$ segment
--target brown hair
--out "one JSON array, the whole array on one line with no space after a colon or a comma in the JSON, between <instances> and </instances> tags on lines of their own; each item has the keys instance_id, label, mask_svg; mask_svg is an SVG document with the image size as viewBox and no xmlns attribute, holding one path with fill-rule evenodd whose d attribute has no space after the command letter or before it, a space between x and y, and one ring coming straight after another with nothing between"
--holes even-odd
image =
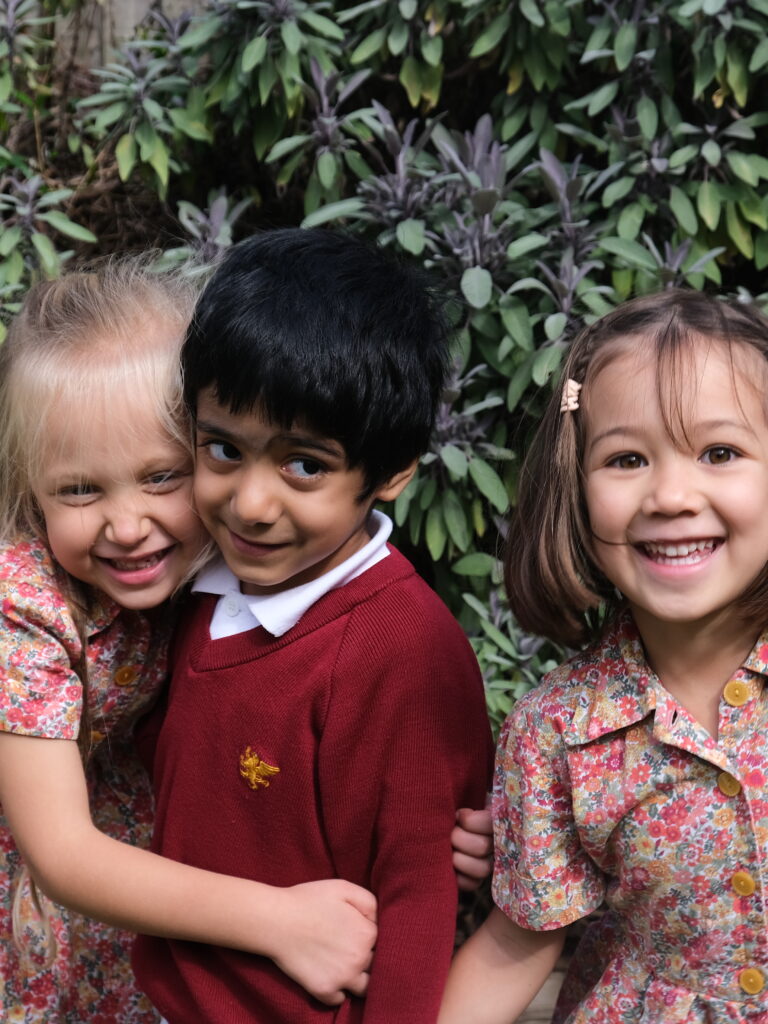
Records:
<instances>
[{"instance_id":1,"label":"brown hair","mask_svg":"<svg viewBox=\"0 0 768 1024\"><path fill-rule=\"evenodd\" d=\"M589 406L589 385L610 362L627 351L628 344L645 344L656 358L657 386L665 426L672 437L685 436L685 411L679 386L680 371L696 345L720 343L727 347L733 373L733 345L749 345L768 362L768 318L753 306L736 301L726 301L691 290L673 289L624 303L582 331L574 339L562 369L561 384L552 395L521 470L517 503L511 517L505 555L505 582L512 611L525 630L570 645L579 645L597 633L602 611L611 613L618 603L617 595L590 555L591 533L583 494L582 473L585 433L583 410ZM768 615L768 571L766 567L739 601L746 618ZM583 385L579 411L560 413L562 383L570 378Z\"/></svg>"}]
</instances>

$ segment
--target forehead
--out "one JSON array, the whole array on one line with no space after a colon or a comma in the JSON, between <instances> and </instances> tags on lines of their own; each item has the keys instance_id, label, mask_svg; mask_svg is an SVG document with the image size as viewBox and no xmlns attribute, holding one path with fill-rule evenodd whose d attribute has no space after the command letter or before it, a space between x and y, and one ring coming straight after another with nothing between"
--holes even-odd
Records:
<instances>
[{"instance_id":1,"label":"forehead","mask_svg":"<svg viewBox=\"0 0 768 1024\"><path fill-rule=\"evenodd\" d=\"M42 460L45 471L54 469L86 475L103 470L112 465L116 476L159 459L176 458L185 454L184 446L171 435L159 417L153 401L147 395L114 395L95 397L84 408L63 395L53 402L47 416L46 442Z\"/></svg>"},{"instance_id":2,"label":"forehead","mask_svg":"<svg viewBox=\"0 0 768 1024\"><path fill-rule=\"evenodd\" d=\"M227 405L220 403L212 388L206 388L200 392L197 405L197 426L204 430L212 428L230 436L233 441L260 447L276 442L304 441L315 443L331 453L340 457L347 457L344 447L338 440L331 438L316 430L310 425L299 420L289 424L278 423L268 417L258 405L251 410L234 413Z\"/></svg>"},{"instance_id":3,"label":"forehead","mask_svg":"<svg viewBox=\"0 0 768 1024\"><path fill-rule=\"evenodd\" d=\"M742 420L757 416L765 420L765 395L768 388L768 365L762 355L750 345L693 337L689 344L659 352L653 342L642 338L630 338L616 346L616 354L605 359L583 388L581 402L588 431L610 419L632 422L651 417L660 418L674 439L685 434L687 425L705 416L714 417L714 412Z\"/></svg>"}]
</instances>

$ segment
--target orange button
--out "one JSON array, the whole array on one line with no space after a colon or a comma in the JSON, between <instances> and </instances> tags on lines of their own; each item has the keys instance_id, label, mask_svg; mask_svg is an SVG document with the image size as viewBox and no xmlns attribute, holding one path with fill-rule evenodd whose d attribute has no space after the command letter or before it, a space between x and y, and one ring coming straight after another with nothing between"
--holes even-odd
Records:
<instances>
[{"instance_id":1,"label":"orange button","mask_svg":"<svg viewBox=\"0 0 768 1024\"><path fill-rule=\"evenodd\" d=\"M748 896L753 894L756 888L755 881L749 873L745 871L739 871L734 874L731 880L732 887L737 894L741 896Z\"/></svg>"},{"instance_id":2,"label":"orange button","mask_svg":"<svg viewBox=\"0 0 768 1024\"><path fill-rule=\"evenodd\" d=\"M756 968L746 968L739 972L738 978L739 984L743 991L748 994L757 994L764 988L765 982L765 978L762 972Z\"/></svg>"},{"instance_id":3,"label":"orange button","mask_svg":"<svg viewBox=\"0 0 768 1024\"><path fill-rule=\"evenodd\" d=\"M131 666L123 666L116 670L113 677L116 685L121 686L128 686L135 682L137 676L137 672L135 668Z\"/></svg>"},{"instance_id":4,"label":"orange button","mask_svg":"<svg viewBox=\"0 0 768 1024\"><path fill-rule=\"evenodd\" d=\"M736 796L741 790L741 783L733 776L727 772L722 772L718 777L717 782L718 786L722 793L728 796Z\"/></svg>"},{"instance_id":5,"label":"orange button","mask_svg":"<svg viewBox=\"0 0 768 1024\"><path fill-rule=\"evenodd\" d=\"M749 699L750 695L749 688L746 683L735 680L731 680L724 687L723 695L727 703L735 707L743 706Z\"/></svg>"}]
</instances>

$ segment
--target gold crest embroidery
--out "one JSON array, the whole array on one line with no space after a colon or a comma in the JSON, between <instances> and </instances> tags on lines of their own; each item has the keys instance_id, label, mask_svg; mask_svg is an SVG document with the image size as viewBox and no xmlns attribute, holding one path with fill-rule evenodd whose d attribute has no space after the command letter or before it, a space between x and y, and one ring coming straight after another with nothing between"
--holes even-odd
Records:
<instances>
[{"instance_id":1,"label":"gold crest embroidery","mask_svg":"<svg viewBox=\"0 0 768 1024\"><path fill-rule=\"evenodd\" d=\"M280 772L279 767L271 765L264 761L248 746L245 751L240 757L240 774L247 782L250 787L255 790L262 786L266 788L270 785L271 777Z\"/></svg>"}]
</instances>

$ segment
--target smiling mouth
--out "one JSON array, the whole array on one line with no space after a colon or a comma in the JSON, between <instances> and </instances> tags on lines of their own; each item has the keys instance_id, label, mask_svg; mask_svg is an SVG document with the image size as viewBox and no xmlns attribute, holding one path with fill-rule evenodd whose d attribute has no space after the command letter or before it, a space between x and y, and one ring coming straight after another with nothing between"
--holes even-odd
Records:
<instances>
[{"instance_id":1,"label":"smiling mouth","mask_svg":"<svg viewBox=\"0 0 768 1024\"><path fill-rule=\"evenodd\" d=\"M172 549L171 546L154 553L140 558L113 559L109 558L102 559L119 571L136 571L151 568L161 563Z\"/></svg>"},{"instance_id":2,"label":"smiling mouth","mask_svg":"<svg viewBox=\"0 0 768 1024\"><path fill-rule=\"evenodd\" d=\"M721 541L714 539L706 539L686 542L670 543L644 542L636 545L643 554L657 564L664 565L691 565L699 563L709 557Z\"/></svg>"}]
</instances>

